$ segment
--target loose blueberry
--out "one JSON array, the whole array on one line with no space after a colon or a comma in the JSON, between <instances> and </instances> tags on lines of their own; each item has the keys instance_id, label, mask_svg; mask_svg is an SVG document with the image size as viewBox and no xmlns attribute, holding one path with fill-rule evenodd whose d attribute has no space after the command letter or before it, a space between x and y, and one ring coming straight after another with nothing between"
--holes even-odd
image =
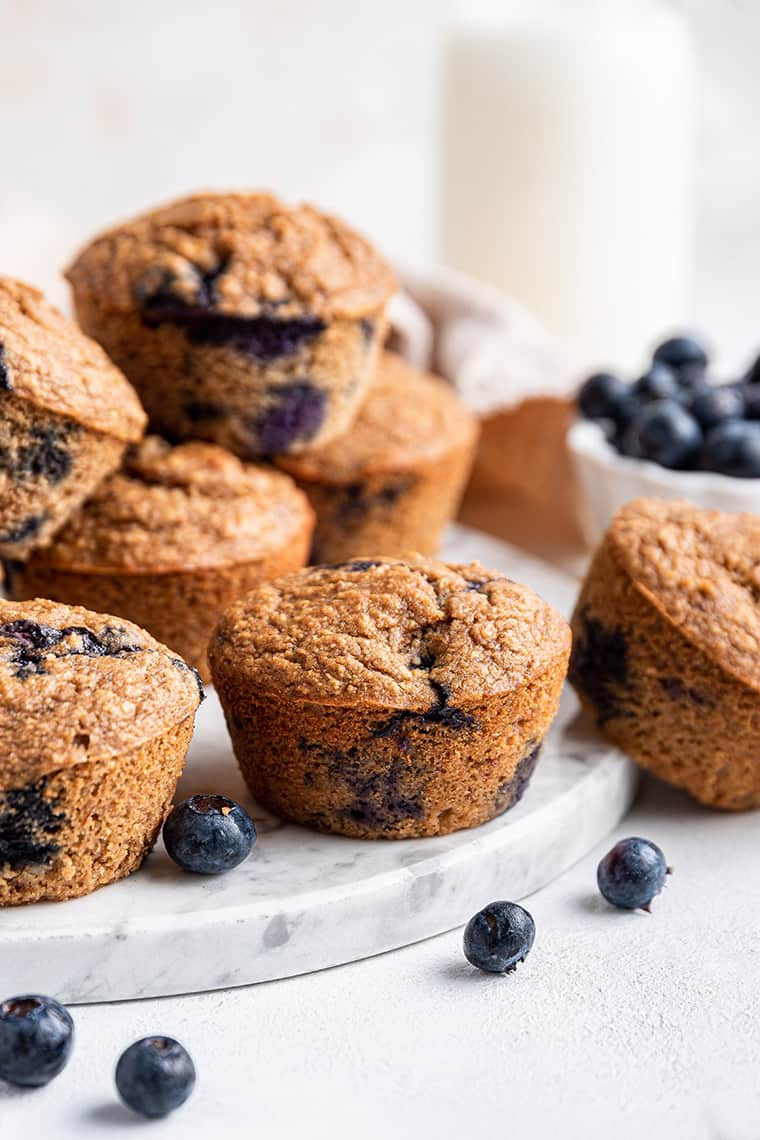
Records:
<instances>
[{"instance_id":1,"label":"loose blueberry","mask_svg":"<svg viewBox=\"0 0 760 1140\"><path fill-rule=\"evenodd\" d=\"M525 958L532 948L535 937L535 925L532 916L518 904L506 901L497 901L488 905L471 919L465 928L463 946L465 956L472 965L485 972L496 973L512 972Z\"/></svg>"},{"instance_id":2,"label":"loose blueberry","mask_svg":"<svg viewBox=\"0 0 760 1140\"><path fill-rule=\"evenodd\" d=\"M597 871L597 880L600 893L614 906L624 909L640 909L649 910L652 900L661 892L669 870L661 849L649 840L636 837L620 840L600 861Z\"/></svg>"},{"instance_id":3,"label":"loose blueberry","mask_svg":"<svg viewBox=\"0 0 760 1140\"><path fill-rule=\"evenodd\" d=\"M698 365L703 370L707 366L708 356L704 346L694 338L689 336L677 336L662 342L656 349L653 355L653 361L666 364L680 373L685 366Z\"/></svg>"},{"instance_id":4,"label":"loose blueberry","mask_svg":"<svg viewBox=\"0 0 760 1140\"><path fill-rule=\"evenodd\" d=\"M659 399L677 398L680 391L680 385L676 374L667 364L655 361L633 386L633 394L643 402Z\"/></svg>"},{"instance_id":5,"label":"loose blueberry","mask_svg":"<svg viewBox=\"0 0 760 1140\"><path fill-rule=\"evenodd\" d=\"M73 1021L67 1010L53 998L37 995L25 995L11 998L0 1004L0 1078L15 1085L30 1087L43 1086L59 1074L67 1063L73 1044Z\"/></svg>"},{"instance_id":6,"label":"loose blueberry","mask_svg":"<svg viewBox=\"0 0 760 1140\"><path fill-rule=\"evenodd\" d=\"M729 420L713 428L708 432L701 450L699 464L702 469L740 478L760 478L760 423L740 420Z\"/></svg>"},{"instance_id":7,"label":"loose blueberry","mask_svg":"<svg viewBox=\"0 0 760 1140\"><path fill-rule=\"evenodd\" d=\"M679 404L672 400L658 400L644 406L627 430L623 444L625 454L649 460L669 468L682 468L690 466L702 443L702 431L696 419Z\"/></svg>"},{"instance_id":8,"label":"loose blueberry","mask_svg":"<svg viewBox=\"0 0 760 1140\"><path fill-rule=\"evenodd\" d=\"M219 874L230 870L237 866L249 855L256 838L255 824L243 807L225 795L195 795L175 806L164 824L163 837L168 855L184 870L200 874Z\"/></svg>"},{"instance_id":9,"label":"loose blueberry","mask_svg":"<svg viewBox=\"0 0 760 1140\"><path fill-rule=\"evenodd\" d=\"M115 1079L118 1092L124 1103L135 1112L149 1118L159 1118L167 1115L186 1101L194 1088L196 1077L193 1061L183 1046L172 1037L154 1036L138 1040L123 1052L116 1067Z\"/></svg>"},{"instance_id":10,"label":"loose blueberry","mask_svg":"<svg viewBox=\"0 0 760 1140\"><path fill-rule=\"evenodd\" d=\"M690 407L691 412L703 428L708 429L728 420L739 419L744 415L745 405L744 394L740 388L726 385L707 389L698 393L691 402Z\"/></svg>"},{"instance_id":11,"label":"loose blueberry","mask_svg":"<svg viewBox=\"0 0 760 1140\"><path fill-rule=\"evenodd\" d=\"M580 388L578 395L578 406L583 416L592 420L611 420L617 422L621 410L630 392L629 386L619 377L610 373L600 372L589 377Z\"/></svg>"}]
</instances>

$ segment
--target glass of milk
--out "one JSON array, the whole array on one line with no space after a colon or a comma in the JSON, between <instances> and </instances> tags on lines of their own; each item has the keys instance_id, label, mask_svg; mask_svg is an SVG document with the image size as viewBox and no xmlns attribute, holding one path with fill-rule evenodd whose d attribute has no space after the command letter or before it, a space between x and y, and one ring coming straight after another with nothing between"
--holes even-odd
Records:
<instances>
[{"instance_id":1,"label":"glass of milk","mask_svg":"<svg viewBox=\"0 0 760 1140\"><path fill-rule=\"evenodd\" d=\"M499 287L525 303L568 346L582 367L610 366L633 369L641 364L646 348L662 333L689 323L694 204L695 66L689 34L680 15L663 0L529 0L525 3L469 3L465 15L450 28L445 56L442 155L441 253L445 262Z\"/></svg>"}]
</instances>

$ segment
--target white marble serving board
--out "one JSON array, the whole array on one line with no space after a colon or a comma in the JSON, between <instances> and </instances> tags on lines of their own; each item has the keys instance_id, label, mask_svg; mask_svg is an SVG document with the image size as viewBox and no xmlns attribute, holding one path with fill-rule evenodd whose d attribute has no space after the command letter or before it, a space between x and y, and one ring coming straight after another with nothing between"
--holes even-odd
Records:
<instances>
[{"instance_id":1,"label":"white marble serving board","mask_svg":"<svg viewBox=\"0 0 760 1140\"><path fill-rule=\"evenodd\" d=\"M250 802L237 770L216 696L212 692L201 708L179 797L202 791L223 792L247 803L256 821L259 839L251 858L230 874L213 878L184 874L170 861L160 843L139 872L84 899L0 910L0 974L5 992L45 991L68 1003L127 999L222 988L309 972L396 948L458 926L492 898L522 898L562 873L617 824L627 810L636 787L632 764L599 736L568 690L527 792L519 806L480 828L430 840L362 841L321 835L271 819ZM449 534L444 555L457 560L475 559L528 583L567 614L578 586L570 576L475 531L456 526Z\"/></svg>"}]
</instances>

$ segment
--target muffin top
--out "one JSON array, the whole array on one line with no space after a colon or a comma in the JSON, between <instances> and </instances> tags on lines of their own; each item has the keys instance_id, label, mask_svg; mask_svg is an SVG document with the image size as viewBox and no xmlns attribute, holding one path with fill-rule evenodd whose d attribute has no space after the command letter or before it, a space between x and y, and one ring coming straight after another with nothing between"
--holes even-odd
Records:
<instances>
[{"instance_id":1,"label":"muffin top","mask_svg":"<svg viewBox=\"0 0 760 1140\"><path fill-rule=\"evenodd\" d=\"M154 321L201 318L205 315L251 318L360 318L379 309L396 287L392 271L370 244L338 219L307 205L290 207L267 193L203 193L179 200L107 231L84 248L66 274L78 298L88 294L99 308L116 312L139 310Z\"/></svg>"},{"instance_id":2,"label":"muffin top","mask_svg":"<svg viewBox=\"0 0 760 1140\"><path fill-rule=\"evenodd\" d=\"M0 277L0 388L51 412L69 417L88 428L108 434L129 443L139 439L145 428L147 419L135 391L102 349L44 299L37 289L15 280Z\"/></svg>"},{"instance_id":3,"label":"muffin top","mask_svg":"<svg viewBox=\"0 0 760 1140\"><path fill-rule=\"evenodd\" d=\"M0 788L19 788L56 769L111 756L118 756L158 736L194 713L201 700L200 682L193 670L147 633L128 621L78 608L38 599L19 603L0 600Z\"/></svg>"},{"instance_id":4,"label":"muffin top","mask_svg":"<svg viewBox=\"0 0 760 1140\"><path fill-rule=\"evenodd\" d=\"M305 496L287 475L268 468L245 463L216 445L195 441L173 446L157 436L150 436L128 451L123 468L110 477L60 531L54 544L36 554L36 563L65 570L112 571L139 573L223 567L235 563L255 561L282 547L313 524L313 514Z\"/></svg>"},{"instance_id":5,"label":"muffin top","mask_svg":"<svg viewBox=\"0 0 760 1140\"><path fill-rule=\"evenodd\" d=\"M697 508L686 502L645 499L628 503L615 516L605 540L615 560L649 602L693 644L732 675L755 687L760 687L760 518L750 514L733 514Z\"/></svg>"},{"instance_id":6,"label":"muffin top","mask_svg":"<svg viewBox=\"0 0 760 1140\"><path fill-rule=\"evenodd\" d=\"M264 584L225 611L209 651L213 672L235 672L245 685L289 699L315 700L331 705L393 708L416 711L437 710L442 722L455 723L464 707L523 685L569 654L571 632L563 619L531 590L477 564L449 565L437 561L376 559L312 568Z\"/></svg>"},{"instance_id":7,"label":"muffin top","mask_svg":"<svg viewBox=\"0 0 760 1140\"><path fill-rule=\"evenodd\" d=\"M384 352L364 402L350 431L346 436L297 456L282 457L277 464L299 479L319 481L341 485L350 483L367 475L379 474L412 468L420 461L434 460L455 449L471 446L478 432L477 420L461 401L452 387L439 377L415 369L395 353Z\"/></svg>"}]
</instances>

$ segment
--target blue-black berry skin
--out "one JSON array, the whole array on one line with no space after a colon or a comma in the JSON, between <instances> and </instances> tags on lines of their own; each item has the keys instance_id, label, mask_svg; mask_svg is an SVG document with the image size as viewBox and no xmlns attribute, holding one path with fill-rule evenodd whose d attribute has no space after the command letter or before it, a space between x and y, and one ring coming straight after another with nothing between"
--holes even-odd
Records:
<instances>
[{"instance_id":1,"label":"blue-black berry skin","mask_svg":"<svg viewBox=\"0 0 760 1140\"><path fill-rule=\"evenodd\" d=\"M175 806L167 818L163 830L164 843L169 856L184 870L200 874L214 875L226 872L239 865L250 853L256 838L255 825L245 809L233 800L221 795L195 795Z\"/></svg>"},{"instance_id":2,"label":"blue-black berry skin","mask_svg":"<svg viewBox=\"0 0 760 1140\"><path fill-rule=\"evenodd\" d=\"M601 372L592 375L582 385L578 394L578 406L583 416L594 421L605 420L617 422L630 394L630 386L619 377L610 373Z\"/></svg>"},{"instance_id":3,"label":"blue-black berry skin","mask_svg":"<svg viewBox=\"0 0 760 1140\"><path fill-rule=\"evenodd\" d=\"M672 400L658 400L644 405L625 433L624 454L650 460L663 466L676 469L689 467L698 453L703 439L702 431L696 419L678 403Z\"/></svg>"},{"instance_id":4,"label":"blue-black berry skin","mask_svg":"<svg viewBox=\"0 0 760 1140\"><path fill-rule=\"evenodd\" d=\"M40 995L24 995L10 998L0 1004L0 1078L17 1086L36 1087L45 1085L60 1073L68 1061L73 1046L74 1030L72 1018L66 1009L54 999Z\"/></svg>"},{"instance_id":5,"label":"blue-black berry skin","mask_svg":"<svg viewBox=\"0 0 760 1140\"><path fill-rule=\"evenodd\" d=\"M760 423L754 421L732 420L720 424L707 433L700 455L700 465L704 470L716 472L739 478L760 478Z\"/></svg>"},{"instance_id":6,"label":"blue-black berry skin","mask_svg":"<svg viewBox=\"0 0 760 1140\"><path fill-rule=\"evenodd\" d=\"M760 420L760 382L751 385L747 384L743 386L744 409L744 415L747 420L755 421Z\"/></svg>"},{"instance_id":7,"label":"blue-black berry skin","mask_svg":"<svg viewBox=\"0 0 760 1140\"><path fill-rule=\"evenodd\" d=\"M697 393L691 402L690 407L691 412L704 429L710 429L720 423L734 419L741 419L745 412L745 398L742 388L726 385L706 389Z\"/></svg>"},{"instance_id":8,"label":"blue-black berry skin","mask_svg":"<svg viewBox=\"0 0 760 1140\"><path fill-rule=\"evenodd\" d=\"M525 958L533 946L535 935L535 926L533 918L523 907L509 901L497 901L490 904L471 918L465 929L463 943L465 957L474 967L489 973L505 973L513 971Z\"/></svg>"},{"instance_id":9,"label":"blue-black berry skin","mask_svg":"<svg viewBox=\"0 0 760 1140\"><path fill-rule=\"evenodd\" d=\"M600 861L597 871L597 879L599 890L608 902L621 909L649 909L651 902L662 890L668 871L668 867L661 849L649 840L637 837L630 837L619 841Z\"/></svg>"},{"instance_id":10,"label":"blue-black berry skin","mask_svg":"<svg viewBox=\"0 0 760 1140\"><path fill-rule=\"evenodd\" d=\"M703 370L708 364L708 355L704 346L695 338L688 336L676 336L662 342L656 349L653 355L653 361L666 364L679 372L688 366L695 366Z\"/></svg>"},{"instance_id":11,"label":"blue-black berry skin","mask_svg":"<svg viewBox=\"0 0 760 1140\"><path fill-rule=\"evenodd\" d=\"M189 1097L195 1085L196 1075L194 1064L186 1049L173 1038L160 1036L142 1038L127 1048L121 1056L116 1067L115 1079L118 1092L123 1102L135 1112L149 1118L162 1118L182 1105Z\"/></svg>"},{"instance_id":12,"label":"blue-black berry skin","mask_svg":"<svg viewBox=\"0 0 760 1140\"><path fill-rule=\"evenodd\" d=\"M633 393L636 398L643 402L659 399L675 399L679 396L681 389L676 373L667 364L660 362L653 362L650 368L633 384Z\"/></svg>"}]
</instances>

